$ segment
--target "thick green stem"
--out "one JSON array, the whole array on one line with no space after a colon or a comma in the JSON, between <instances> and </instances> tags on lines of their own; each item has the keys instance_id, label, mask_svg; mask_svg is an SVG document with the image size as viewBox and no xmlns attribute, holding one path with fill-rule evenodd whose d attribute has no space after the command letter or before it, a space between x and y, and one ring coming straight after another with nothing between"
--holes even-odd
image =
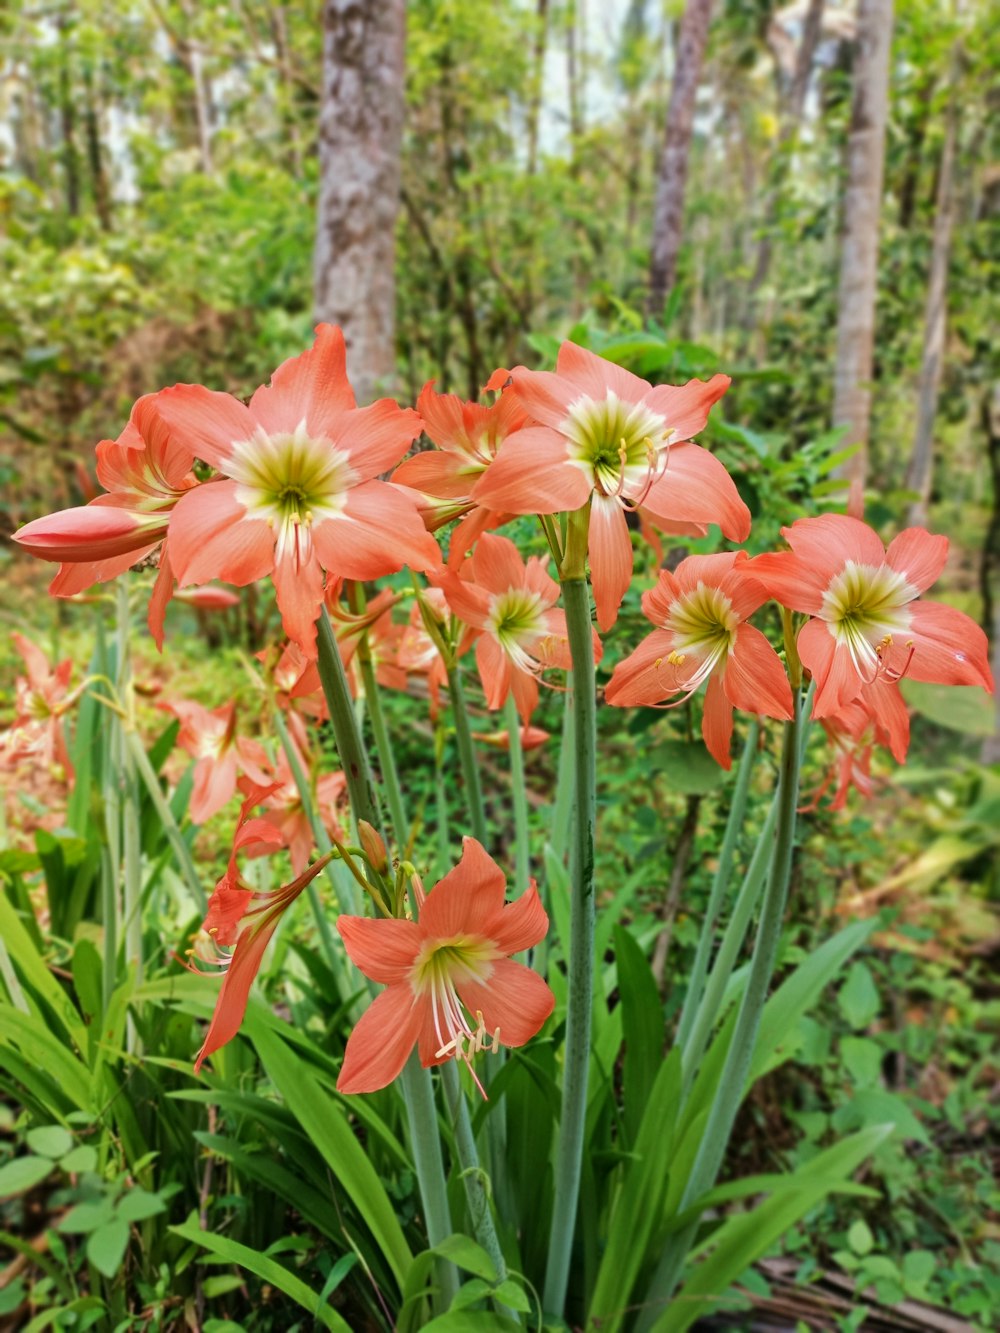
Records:
<instances>
[{"instance_id":1,"label":"thick green stem","mask_svg":"<svg viewBox=\"0 0 1000 1333\"><path fill-rule=\"evenodd\" d=\"M385 837L368 759L359 730L339 651L325 606L318 622L318 669L334 732L340 760L345 776L355 820L364 820ZM414 1050L399 1078L406 1107L416 1173L431 1247L451 1233L450 1214L430 1072L422 1067ZM454 1265L442 1261L438 1266L441 1289L440 1307L446 1309L457 1288L458 1279Z\"/></svg>"},{"instance_id":2,"label":"thick green stem","mask_svg":"<svg viewBox=\"0 0 1000 1333\"><path fill-rule=\"evenodd\" d=\"M799 699L795 719L785 724L779 789L776 797L777 823L768 879L748 977L724 1065L694 1163L678 1210L683 1212L713 1187L725 1154L745 1088L767 993L772 978L785 908L794 843L801 757L800 730L807 702ZM652 1281L636 1333L658 1333L697 1227L697 1221L670 1237Z\"/></svg>"},{"instance_id":3,"label":"thick green stem","mask_svg":"<svg viewBox=\"0 0 1000 1333\"><path fill-rule=\"evenodd\" d=\"M529 820L524 771L524 761L521 740L521 724L512 693L505 702L505 722L508 732L513 808L514 812L516 895L522 893L527 889L530 876Z\"/></svg>"},{"instance_id":4,"label":"thick green stem","mask_svg":"<svg viewBox=\"0 0 1000 1333\"><path fill-rule=\"evenodd\" d=\"M396 843L400 856L406 856L409 838L409 824L406 818L393 750L390 740L373 662L367 641L364 637L358 648L357 657L361 672L365 701L373 732L376 751L382 772L382 784L385 791Z\"/></svg>"},{"instance_id":5,"label":"thick green stem","mask_svg":"<svg viewBox=\"0 0 1000 1333\"><path fill-rule=\"evenodd\" d=\"M448 667L448 684L460 761L466 792L466 801L470 818L472 835L485 847L487 846L487 826L481 786L462 685L459 665Z\"/></svg>"},{"instance_id":6,"label":"thick green stem","mask_svg":"<svg viewBox=\"0 0 1000 1333\"><path fill-rule=\"evenodd\" d=\"M280 710L275 709L273 717L276 732L298 792L302 807L310 826L317 850L321 856L332 851L332 844L313 803L310 785ZM351 984L346 976L341 955L315 881L307 885L307 892L324 956L341 994L346 999L352 992ZM347 907L348 911L356 914L358 907L353 880L345 872L342 883L338 881L334 869L335 862L331 861L325 867L325 873L336 902Z\"/></svg>"},{"instance_id":7,"label":"thick green stem","mask_svg":"<svg viewBox=\"0 0 1000 1333\"><path fill-rule=\"evenodd\" d=\"M738 772L717 866L713 880L678 1028L676 1044L683 1048L686 1044L701 998L711 952L717 918L730 880L734 852L744 820L751 777L758 746L759 725L755 718L749 728Z\"/></svg>"},{"instance_id":8,"label":"thick green stem","mask_svg":"<svg viewBox=\"0 0 1000 1333\"><path fill-rule=\"evenodd\" d=\"M499 1281L505 1280L507 1273L506 1264L496 1231L488 1192L480 1165L467 1104L455 1061L447 1061L441 1068L441 1080L453 1127L456 1153L461 1170L470 1215L476 1239L492 1260ZM520 1323L520 1317L511 1309L499 1303L498 1307L502 1313Z\"/></svg>"},{"instance_id":9,"label":"thick green stem","mask_svg":"<svg viewBox=\"0 0 1000 1333\"><path fill-rule=\"evenodd\" d=\"M571 920L568 950L568 999L562 1106L555 1169L555 1194L543 1304L549 1315L562 1315L566 1297L580 1185L586 1114L594 963L596 783L596 728L595 679L589 591L584 577L565 578L562 587L574 678L574 722L575 792L570 853Z\"/></svg>"}]
</instances>

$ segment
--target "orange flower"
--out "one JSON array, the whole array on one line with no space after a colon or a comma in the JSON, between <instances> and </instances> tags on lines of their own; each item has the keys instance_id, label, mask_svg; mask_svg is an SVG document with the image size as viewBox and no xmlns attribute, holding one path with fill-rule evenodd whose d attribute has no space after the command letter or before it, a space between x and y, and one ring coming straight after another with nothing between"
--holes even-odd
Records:
<instances>
[{"instance_id":1,"label":"orange flower","mask_svg":"<svg viewBox=\"0 0 1000 1333\"><path fill-rule=\"evenodd\" d=\"M294 876L305 870L314 842L313 832L287 758L282 751L267 778L273 790L261 802L266 813L260 817L279 831L282 844L288 848ZM339 818L344 811L347 793L345 774L339 770L320 775L315 784L315 810L327 831L339 840L346 840ZM252 794L257 784L253 778L239 778L238 787L246 794ZM299 763L304 773L308 774L309 766L299 753ZM292 743L298 753L300 748Z\"/></svg>"},{"instance_id":2,"label":"orange flower","mask_svg":"<svg viewBox=\"0 0 1000 1333\"><path fill-rule=\"evenodd\" d=\"M421 902L419 921L341 916L337 924L350 957L367 977L387 986L366 1011L349 1038L337 1087L343 1093L378 1091L397 1077L415 1044L425 1068L453 1058L462 1058L471 1070L471 1057L481 1049L522 1045L537 1033L554 1007L554 997L544 979L509 956L535 945L547 932L548 920L533 882L516 901L505 905L506 876L475 839L466 837L460 862Z\"/></svg>"},{"instance_id":3,"label":"orange flower","mask_svg":"<svg viewBox=\"0 0 1000 1333\"><path fill-rule=\"evenodd\" d=\"M781 604L811 617L798 634L798 654L817 682L813 717L822 718L836 714L876 680L895 681L906 675L918 681L981 686L991 692L993 688L985 633L970 618L948 605L916 600L938 577L947 558L948 540L916 527L901 532L886 549L876 533L861 521L844 515L829 514L799 520L781 531L792 550L758 556L751 562L750 571Z\"/></svg>"},{"instance_id":4,"label":"orange flower","mask_svg":"<svg viewBox=\"0 0 1000 1333\"><path fill-rule=\"evenodd\" d=\"M422 570L437 563L441 554L422 523L411 492L376 479L399 461L423 425L416 413L386 399L358 409L347 377L343 334L338 328L321 323L313 348L276 369L269 387L258 388L247 406L232 396L195 385L178 385L156 394L156 411L169 430L220 475L182 498L170 518L171 556L181 585L217 578L242 586L271 573L285 630L309 658L316 658L315 624L324 596L324 570L333 578L372 579L409 566Z\"/></svg>"},{"instance_id":5,"label":"orange flower","mask_svg":"<svg viewBox=\"0 0 1000 1333\"><path fill-rule=\"evenodd\" d=\"M734 706L752 713L784 719L792 718L792 694L781 661L762 633L744 622L766 599L765 589L747 574L749 563L744 551L707 556L691 556L681 562L674 573L661 571L657 586L643 595L643 611L657 628L616 668L606 691L606 701L614 706L655 705L679 693L681 703L707 681L702 728L707 749L725 769L731 767L730 748Z\"/></svg>"},{"instance_id":6,"label":"orange flower","mask_svg":"<svg viewBox=\"0 0 1000 1333\"><path fill-rule=\"evenodd\" d=\"M544 514L578 510L590 501L589 553L598 624L603 631L613 625L632 574L632 551L625 511L641 508L663 531L702 534L709 523L718 523L726 536L742 542L750 531L750 515L725 467L706 450L687 442L705 426L710 409L731 384L728 376L717 375L707 382L692 380L683 386L655 386L569 341L560 347L556 373L534 372L518 366L511 373L512 393L535 422L511 435L472 492L477 503L521 514Z\"/></svg>"},{"instance_id":7,"label":"orange flower","mask_svg":"<svg viewBox=\"0 0 1000 1333\"><path fill-rule=\"evenodd\" d=\"M197 824L203 824L226 805L236 792L238 767L258 782L267 783L267 754L259 742L235 735L235 702L210 710L189 699L157 704L161 710L173 713L181 722L177 743L197 760L190 804L191 819Z\"/></svg>"},{"instance_id":8,"label":"orange flower","mask_svg":"<svg viewBox=\"0 0 1000 1333\"><path fill-rule=\"evenodd\" d=\"M464 401L454 394L435 394L432 380L425 385L417 401L417 411L423 419L425 432L438 448L420 452L403 461L394 473L394 481L420 492L424 498L422 509L425 523L432 531L459 515L466 515L451 534L448 565L454 565L473 545L483 531L499 526L513 516L480 507L472 498L473 487L493 461L504 438L528 424L528 416L513 395L503 395L490 407Z\"/></svg>"},{"instance_id":9,"label":"orange flower","mask_svg":"<svg viewBox=\"0 0 1000 1333\"><path fill-rule=\"evenodd\" d=\"M867 799L873 794L874 786L870 769L875 744L888 747L898 762L904 762L909 744L909 714L897 684L880 678L870 685L863 685L858 697L835 714L820 720L832 750L828 772L815 791L806 809L814 810L835 780L838 786L829 808L836 810L844 807L851 786Z\"/></svg>"},{"instance_id":10,"label":"orange flower","mask_svg":"<svg viewBox=\"0 0 1000 1333\"><path fill-rule=\"evenodd\" d=\"M219 880L210 899L202 930L215 955L214 960L226 970L208 1032L195 1060L195 1073L199 1072L203 1061L235 1036L244 1018L250 988L262 962L263 954L284 912L330 860L332 854L321 858L289 884L273 890L254 890L242 882L237 862L237 852L255 856L275 850L283 842L280 832L267 820L249 817L252 809L273 794L273 784L251 789L242 805L226 873Z\"/></svg>"},{"instance_id":11,"label":"orange flower","mask_svg":"<svg viewBox=\"0 0 1000 1333\"><path fill-rule=\"evenodd\" d=\"M538 679L546 667L570 668L571 663L564 612L555 608L560 586L546 573L546 559L531 556L525 564L511 540L485 533L459 575L442 567L427 577L442 589L454 614L477 633L476 656L488 708L500 709L512 691L523 723L527 723L539 699ZM595 660L600 660L601 644L595 632L594 639Z\"/></svg>"},{"instance_id":12,"label":"orange flower","mask_svg":"<svg viewBox=\"0 0 1000 1333\"><path fill-rule=\"evenodd\" d=\"M75 702L85 685L69 692L69 682L72 672L72 662L68 658L52 669L42 650L29 639L15 631L11 637L25 664L27 676L18 677L15 686L15 717L12 727L0 736L4 760L13 762L32 757L51 768L55 765L61 768L67 781L72 782L74 775L63 730L62 717Z\"/></svg>"},{"instance_id":13,"label":"orange flower","mask_svg":"<svg viewBox=\"0 0 1000 1333\"><path fill-rule=\"evenodd\" d=\"M82 507L71 508L30 522L14 534L14 540L37 557L62 563L48 591L66 598L119 575L160 548L159 571L149 608L148 623L158 647L162 648L164 613L173 591L174 580L166 540L170 515L180 498L198 486L192 468L194 457L192 450L176 440L155 412L155 395L145 395L134 404L127 427L115 441L106 440L97 445L97 475L107 492Z\"/></svg>"}]
</instances>

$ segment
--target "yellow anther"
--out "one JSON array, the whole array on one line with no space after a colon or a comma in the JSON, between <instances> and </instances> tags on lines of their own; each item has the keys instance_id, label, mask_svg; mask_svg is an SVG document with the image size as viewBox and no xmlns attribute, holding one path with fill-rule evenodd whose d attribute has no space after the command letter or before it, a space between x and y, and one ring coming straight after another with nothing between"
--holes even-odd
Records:
<instances>
[{"instance_id":1,"label":"yellow anther","mask_svg":"<svg viewBox=\"0 0 1000 1333\"><path fill-rule=\"evenodd\" d=\"M674 650L669 655L667 660L671 665L679 666L683 664L686 658L686 655Z\"/></svg>"}]
</instances>

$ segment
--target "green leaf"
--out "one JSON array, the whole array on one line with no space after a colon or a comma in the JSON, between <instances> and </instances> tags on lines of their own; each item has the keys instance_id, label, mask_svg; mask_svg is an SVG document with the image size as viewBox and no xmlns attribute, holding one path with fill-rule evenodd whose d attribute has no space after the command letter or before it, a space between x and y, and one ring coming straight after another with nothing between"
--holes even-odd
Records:
<instances>
[{"instance_id":1,"label":"green leaf","mask_svg":"<svg viewBox=\"0 0 1000 1333\"><path fill-rule=\"evenodd\" d=\"M677 741L660 742L646 757L646 761L657 769L658 776L672 788L686 795L705 795L717 789L726 778L726 773L715 761L700 742Z\"/></svg>"},{"instance_id":2,"label":"green leaf","mask_svg":"<svg viewBox=\"0 0 1000 1333\"><path fill-rule=\"evenodd\" d=\"M29 1190L46 1178L54 1168L52 1159L34 1156L25 1156L9 1162L0 1168L0 1199L23 1193Z\"/></svg>"},{"instance_id":3,"label":"green leaf","mask_svg":"<svg viewBox=\"0 0 1000 1333\"><path fill-rule=\"evenodd\" d=\"M853 1029L860 1029L867 1027L877 1015L881 1006L879 993L869 968L862 961L856 961L852 966L838 994L838 1005L845 1020Z\"/></svg>"},{"instance_id":4,"label":"green leaf","mask_svg":"<svg viewBox=\"0 0 1000 1333\"><path fill-rule=\"evenodd\" d=\"M62 1170L68 1173L82 1173L96 1170L98 1159L96 1150L90 1145L80 1144L59 1160L59 1164Z\"/></svg>"},{"instance_id":5,"label":"green leaf","mask_svg":"<svg viewBox=\"0 0 1000 1333\"><path fill-rule=\"evenodd\" d=\"M277 1288L316 1318L326 1328L341 1333L351 1333L350 1326L329 1305L320 1302L318 1296L299 1278L275 1260L230 1239L201 1229L194 1215L184 1224L169 1228L171 1233L199 1245L224 1262L235 1264Z\"/></svg>"},{"instance_id":6,"label":"green leaf","mask_svg":"<svg viewBox=\"0 0 1000 1333\"><path fill-rule=\"evenodd\" d=\"M53 1159L65 1156L73 1147L73 1137L64 1127L57 1125L48 1125L30 1129L26 1136L27 1145L34 1153Z\"/></svg>"},{"instance_id":7,"label":"green leaf","mask_svg":"<svg viewBox=\"0 0 1000 1333\"><path fill-rule=\"evenodd\" d=\"M842 1062L856 1085L863 1086L872 1086L878 1083L881 1077L883 1052L878 1043L868 1038L863 1037L843 1036L840 1042L840 1054Z\"/></svg>"},{"instance_id":8,"label":"green leaf","mask_svg":"<svg viewBox=\"0 0 1000 1333\"><path fill-rule=\"evenodd\" d=\"M129 1240L129 1228L126 1222L118 1218L113 1218L91 1233L86 1244L86 1254L89 1261L107 1278L113 1278L121 1266Z\"/></svg>"},{"instance_id":9,"label":"green leaf","mask_svg":"<svg viewBox=\"0 0 1000 1333\"><path fill-rule=\"evenodd\" d=\"M0 892L0 933L21 977L23 985L45 1004L67 1036L81 1050L85 1048L87 1035L85 1025L64 990L50 971L6 894ZM51 1044L57 1044L53 1036Z\"/></svg>"},{"instance_id":10,"label":"green leaf","mask_svg":"<svg viewBox=\"0 0 1000 1333\"><path fill-rule=\"evenodd\" d=\"M286 1042L252 1014L248 1014L244 1028L253 1043L268 1074L314 1146L321 1154L367 1224L401 1287L412 1257L394 1208L372 1163L347 1122L341 1099L323 1089L305 1062L293 1052Z\"/></svg>"},{"instance_id":11,"label":"green leaf","mask_svg":"<svg viewBox=\"0 0 1000 1333\"><path fill-rule=\"evenodd\" d=\"M529 1313L533 1307L526 1293L519 1283L513 1279L508 1278L496 1286L494 1290L495 1298L513 1310L524 1313Z\"/></svg>"},{"instance_id":12,"label":"green leaf","mask_svg":"<svg viewBox=\"0 0 1000 1333\"><path fill-rule=\"evenodd\" d=\"M984 737L993 735L996 724L995 703L983 688L976 686L941 685L907 679L899 683L906 702L917 712L924 715L937 725L965 735Z\"/></svg>"},{"instance_id":13,"label":"green leaf","mask_svg":"<svg viewBox=\"0 0 1000 1333\"><path fill-rule=\"evenodd\" d=\"M136 1188L125 1195L119 1200L116 1210L119 1217L129 1222L141 1221L165 1211L166 1206L161 1198L140 1188Z\"/></svg>"},{"instance_id":14,"label":"green leaf","mask_svg":"<svg viewBox=\"0 0 1000 1333\"><path fill-rule=\"evenodd\" d=\"M632 935L621 926L616 926L614 933L618 984L621 1002L624 1045L623 1080L624 1115L630 1143L634 1141L644 1114L656 1076L663 1064L665 1029L662 1001L646 955Z\"/></svg>"},{"instance_id":15,"label":"green leaf","mask_svg":"<svg viewBox=\"0 0 1000 1333\"><path fill-rule=\"evenodd\" d=\"M473 1278L462 1284L456 1293L449 1308L452 1311L461 1310L489 1297L493 1290L492 1284L480 1278Z\"/></svg>"},{"instance_id":16,"label":"green leaf","mask_svg":"<svg viewBox=\"0 0 1000 1333\"><path fill-rule=\"evenodd\" d=\"M848 1243L854 1253L860 1256L868 1255L874 1246L874 1238L870 1228L863 1219L858 1219L853 1223L848 1232Z\"/></svg>"},{"instance_id":17,"label":"green leaf","mask_svg":"<svg viewBox=\"0 0 1000 1333\"><path fill-rule=\"evenodd\" d=\"M457 1233L447 1237L433 1248L433 1252L443 1258L451 1261L467 1272L491 1282L495 1282L497 1278L496 1268L486 1251L474 1241L464 1235Z\"/></svg>"},{"instance_id":18,"label":"green leaf","mask_svg":"<svg viewBox=\"0 0 1000 1333\"><path fill-rule=\"evenodd\" d=\"M488 1311L457 1310L448 1312L431 1320L422 1326L422 1333L512 1333L520 1328L519 1324L504 1316Z\"/></svg>"},{"instance_id":19,"label":"green leaf","mask_svg":"<svg viewBox=\"0 0 1000 1333\"><path fill-rule=\"evenodd\" d=\"M57 1228L60 1232L70 1234L84 1234L93 1232L114 1218L114 1207L110 1200L105 1198L97 1202L81 1203L72 1208L58 1224Z\"/></svg>"},{"instance_id":20,"label":"green leaf","mask_svg":"<svg viewBox=\"0 0 1000 1333\"><path fill-rule=\"evenodd\" d=\"M928 1132L901 1096L881 1089L859 1089L851 1100L836 1110L831 1118L832 1126L839 1132L880 1124L892 1124L900 1137L930 1144L930 1138Z\"/></svg>"},{"instance_id":21,"label":"green leaf","mask_svg":"<svg viewBox=\"0 0 1000 1333\"><path fill-rule=\"evenodd\" d=\"M244 1277L233 1274L220 1274L207 1277L202 1279L201 1286L205 1296L210 1299L226 1294L243 1286L245 1281Z\"/></svg>"}]
</instances>

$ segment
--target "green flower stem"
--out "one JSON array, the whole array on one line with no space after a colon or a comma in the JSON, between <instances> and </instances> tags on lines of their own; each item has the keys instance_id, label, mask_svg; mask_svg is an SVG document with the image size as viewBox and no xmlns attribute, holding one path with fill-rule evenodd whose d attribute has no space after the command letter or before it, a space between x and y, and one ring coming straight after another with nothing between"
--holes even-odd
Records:
<instances>
[{"instance_id":1,"label":"green flower stem","mask_svg":"<svg viewBox=\"0 0 1000 1333\"><path fill-rule=\"evenodd\" d=\"M127 739L136 770L143 783L152 802L164 832L174 850L181 874L191 893L200 912L204 913L207 907L207 899L189 848L179 828L144 748L141 738L135 731L129 733Z\"/></svg>"},{"instance_id":2,"label":"green flower stem","mask_svg":"<svg viewBox=\"0 0 1000 1333\"><path fill-rule=\"evenodd\" d=\"M449 822L448 800L444 772L442 739L439 731L435 738L435 789L437 820L437 842L438 872L439 876L447 872L450 866Z\"/></svg>"},{"instance_id":3,"label":"green flower stem","mask_svg":"<svg viewBox=\"0 0 1000 1333\"><path fill-rule=\"evenodd\" d=\"M555 1194L543 1304L549 1315L562 1315L566 1297L580 1185L586 1114L594 964L596 783L596 729L595 676L589 593L586 579L582 576L563 578L562 589L574 678L574 736L575 780L570 858L571 902L570 939L568 943L568 1001L562 1107L555 1168Z\"/></svg>"},{"instance_id":4,"label":"green flower stem","mask_svg":"<svg viewBox=\"0 0 1000 1333\"><path fill-rule=\"evenodd\" d=\"M456 1153L461 1170L470 1215L476 1239L489 1256L495 1268L498 1282L507 1278L506 1264L496 1231L488 1192L480 1165L467 1104L455 1061L450 1060L441 1065L441 1080L453 1127ZM499 1311L521 1324L520 1317L510 1308L497 1301Z\"/></svg>"},{"instance_id":5,"label":"green flower stem","mask_svg":"<svg viewBox=\"0 0 1000 1333\"><path fill-rule=\"evenodd\" d=\"M565 855L569 837L569 828L574 796L575 756L574 742L575 724L575 704L572 672L567 672L564 717L561 739L555 804L553 809L550 836L550 843L560 863Z\"/></svg>"},{"instance_id":6,"label":"green flower stem","mask_svg":"<svg viewBox=\"0 0 1000 1333\"><path fill-rule=\"evenodd\" d=\"M716 1093L679 1209L682 1213L712 1188L719 1172L744 1092L761 1018L773 972L786 902L794 842L801 756L801 730L803 715L810 701L798 699L795 719L785 724L779 786L776 798L777 820L770 869L747 982ZM670 1237L653 1278L636 1333L658 1333L698 1225L697 1221Z\"/></svg>"},{"instance_id":7,"label":"green flower stem","mask_svg":"<svg viewBox=\"0 0 1000 1333\"><path fill-rule=\"evenodd\" d=\"M677 1033L676 1044L682 1048L686 1046L701 998L708 966L717 918L730 880L734 852L744 820L751 776L758 749L759 725L755 718L750 725L739 767L718 861L692 968Z\"/></svg>"},{"instance_id":8,"label":"green flower stem","mask_svg":"<svg viewBox=\"0 0 1000 1333\"><path fill-rule=\"evenodd\" d=\"M384 787L397 848L401 857L407 855L409 836L409 823L405 814L392 745L389 740L388 731L368 639L365 632L359 643L356 656L360 667L365 701L373 732L376 750L382 771L382 783ZM357 583L351 586L352 605L356 612L363 612L365 605L363 590Z\"/></svg>"},{"instance_id":9,"label":"green flower stem","mask_svg":"<svg viewBox=\"0 0 1000 1333\"><path fill-rule=\"evenodd\" d=\"M530 877L529 819L524 772L524 761L521 740L521 724L512 692L505 702L505 723L508 731L515 834L516 894L521 894L527 889Z\"/></svg>"},{"instance_id":10,"label":"green flower stem","mask_svg":"<svg viewBox=\"0 0 1000 1333\"><path fill-rule=\"evenodd\" d=\"M365 820L385 838L367 754L363 745L340 654L325 606L318 621L318 669L335 736L340 761L344 772L355 820ZM430 1071L423 1069L414 1050L399 1079L406 1107L415 1168L431 1247L437 1245L452 1231L445 1176ZM438 1264L441 1309L447 1307L458 1288L458 1274L453 1264L443 1261Z\"/></svg>"},{"instance_id":11,"label":"green flower stem","mask_svg":"<svg viewBox=\"0 0 1000 1333\"><path fill-rule=\"evenodd\" d=\"M302 807L310 826L317 850L322 857L332 851L332 843L313 803L310 785L280 710L275 708L273 718L276 732L297 789ZM338 947L315 880L307 886L307 892L324 956L342 997L346 1000L353 992L353 988L344 968L342 954ZM332 861L327 863L324 872L337 904L344 906L355 915L359 908L353 881L348 874L344 874L339 882L333 866L341 863Z\"/></svg>"},{"instance_id":12,"label":"green flower stem","mask_svg":"<svg viewBox=\"0 0 1000 1333\"><path fill-rule=\"evenodd\" d=\"M472 835L485 847L487 846L487 826L481 786L461 679L460 669L457 663L447 669L448 684L460 761L466 792L466 800L470 819Z\"/></svg>"}]
</instances>

